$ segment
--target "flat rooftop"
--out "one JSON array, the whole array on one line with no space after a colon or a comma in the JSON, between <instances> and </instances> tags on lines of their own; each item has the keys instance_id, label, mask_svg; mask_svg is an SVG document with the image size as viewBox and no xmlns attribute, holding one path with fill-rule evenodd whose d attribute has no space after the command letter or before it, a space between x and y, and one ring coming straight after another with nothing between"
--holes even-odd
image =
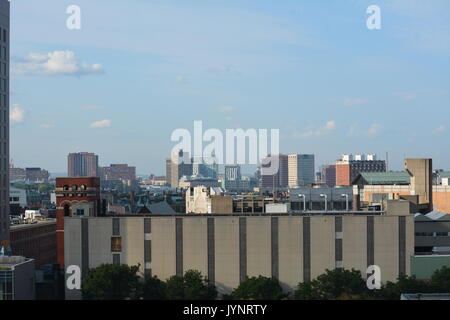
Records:
<instances>
[{"instance_id":1,"label":"flat rooftop","mask_svg":"<svg viewBox=\"0 0 450 320\"><path fill-rule=\"evenodd\" d=\"M10 226L10 231L20 230L25 229L29 229L43 226L48 225L56 224L56 219L48 219L46 220L38 221L34 223L25 223L13 225Z\"/></svg>"},{"instance_id":2,"label":"flat rooftop","mask_svg":"<svg viewBox=\"0 0 450 320\"><path fill-rule=\"evenodd\" d=\"M269 217L292 216L304 216L308 217L315 216L380 216L386 213L383 211L316 211L308 211L301 213L223 213L203 214L205 213L197 214L193 213L161 214L150 214L146 213L140 214L132 213L134 214L108 214L104 216L92 217L86 217L89 218L100 218L104 217L107 218L114 217L118 218L135 217L174 217L178 218L187 217L258 217L263 216ZM397 216L395 215L389 215L392 216ZM76 217L70 217L73 218L78 218Z\"/></svg>"}]
</instances>

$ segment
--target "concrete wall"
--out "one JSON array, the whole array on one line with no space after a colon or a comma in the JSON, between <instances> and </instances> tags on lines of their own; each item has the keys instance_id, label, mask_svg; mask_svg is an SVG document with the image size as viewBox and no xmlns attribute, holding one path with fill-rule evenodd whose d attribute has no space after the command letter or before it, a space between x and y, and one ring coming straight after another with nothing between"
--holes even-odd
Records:
<instances>
[{"instance_id":1,"label":"concrete wall","mask_svg":"<svg viewBox=\"0 0 450 320\"><path fill-rule=\"evenodd\" d=\"M104 263L112 263L112 254L120 254L120 262L132 265L141 264L140 275L155 275L164 280L176 274L180 275L190 269L198 270L216 284L219 291L227 294L248 276L277 276L285 290L292 290L302 281L315 278L329 269L337 267L354 268L361 271L364 277L367 265L374 264L380 266L382 273L382 282L395 280L400 272L410 273L410 258L414 249L413 216L398 216L392 215L380 216L346 215L342 216L326 215L299 216L289 215L267 215L262 216L236 215L213 215L154 217L92 217L86 218L76 217L66 218L65 232L66 252L65 256L67 264L86 265L87 259L90 269ZM120 221L121 253L111 252L111 239L114 228L113 218ZM147 244L151 253L145 254ZM150 226L146 232L144 225Z\"/></svg>"}]
</instances>

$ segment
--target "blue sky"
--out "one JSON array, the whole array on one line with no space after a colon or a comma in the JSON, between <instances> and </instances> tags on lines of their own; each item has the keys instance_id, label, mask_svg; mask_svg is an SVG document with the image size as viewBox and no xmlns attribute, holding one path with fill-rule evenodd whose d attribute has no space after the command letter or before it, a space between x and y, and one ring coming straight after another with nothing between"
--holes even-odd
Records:
<instances>
[{"instance_id":1,"label":"blue sky","mask_svg":"<svg viewBox=\"0 0 450 320\"><path fill-rule=\"evenodd\" d=\"M11 156L16 167L39 166L54 172L66 172L66 157L68 152L85 151L98 153L101 164L128 163L137 167L138 173L164 174L164 161L175 143L170 141L171 132L178 128L193 129L193 120L203 120L204 128L255 128L280 129L282 153L316 153L316 165L332 163L343 153L376 153L383 158L388 151L392 169L401 169L403 157L432 157L436 168L450 169L449 132L450 128L450 2L446 0L349 0L345 1L315 0L216 0L212 1L92 0L14 0L11 5L11 38L12 42L11 99L12 119L11 130ZM373 3L381 7L382 29L369 31L366 26L366 8ZM81 9L81 30L66 29L66 7L76 3Z\"/></svg>"}]
</instances>

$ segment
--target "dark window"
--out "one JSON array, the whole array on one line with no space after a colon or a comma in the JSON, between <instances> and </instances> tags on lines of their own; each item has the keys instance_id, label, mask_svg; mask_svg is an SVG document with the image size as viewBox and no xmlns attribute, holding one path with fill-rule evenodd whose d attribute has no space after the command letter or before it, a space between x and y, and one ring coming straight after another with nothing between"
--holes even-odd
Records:
<instances>
[{"instance_id":1,"label":"dark window","mask_svg":"<svg viewBox=\"0 0 450 320\"><path fill-rule=\"evenodd\" d=\"M111 237L111 251L114 252L120 252L122 251L121 238L122 237Z\"/></svg>"}]
</instances>

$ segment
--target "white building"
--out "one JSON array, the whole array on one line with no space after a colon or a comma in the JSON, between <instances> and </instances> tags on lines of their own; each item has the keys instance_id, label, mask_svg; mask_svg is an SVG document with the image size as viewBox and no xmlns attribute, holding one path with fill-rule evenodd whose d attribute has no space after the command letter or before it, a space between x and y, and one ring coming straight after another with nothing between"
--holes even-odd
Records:
<instances>
[{"instance_id":1,"label":"white building","mask_svg":"<svg viewBox=\"0 0 450 320\"><path fill-rule=\"evenodd\" d=\"M18 205L22 208L28 207L27 206L27 197L26 190L13 187L10 187L9 194L9 204L12 205Z\"/></svg>"}]
</instances>

